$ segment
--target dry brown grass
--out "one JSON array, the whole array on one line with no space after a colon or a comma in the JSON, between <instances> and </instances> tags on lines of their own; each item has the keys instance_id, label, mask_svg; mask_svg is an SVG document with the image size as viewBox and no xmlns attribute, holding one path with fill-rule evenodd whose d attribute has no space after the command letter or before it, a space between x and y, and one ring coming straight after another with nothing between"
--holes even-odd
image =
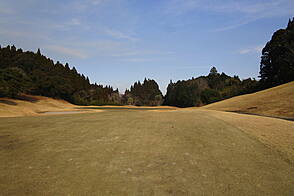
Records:
<instances>
[{"instance_id":1,"label":"dry brown grass","mask_svg":"<svg viewBox=\"0 0 294 196\"><path fill-rule=\"evenodd\" d=\"M272 149L277 150L281 155L294 164L294 122L289 121L285 120L267 117L248 115L244 114L240 114L229 112L216 111L206 110L200 110L211 116L214 118L218 118L248 134L252 137L255 138L264 144Z\"/></svg>"},{"instance_id":2,"label":"dry brown grass","mask_svg":"<svg viewBox=\"0 0 294 196\"><path fill-rule=\"evenodd\" d=\"M142 106L126 105L120 105L122 106L118 105L119 106L115 105L104 105L102 106L97 106L96 107L99 107L104 108L102 107L109 108L109 107L116 108L150 108L155 109L153 108L164 109L177 109L177 107L169 106ZM82 106L83 108L87 108L87 107L91 108L95 106Z\"/></svg>"},{"instance_id":3,"label":"dry brown grass","mask_svg":"<svg viewBox=\"0 0 294 196\"><path fill-rule=\"evenodd\" d=\"M6 98L0 98L0 117L6 117L25 116L40 115L41 113L49 111L67 111L74 110L76 106L73 105L63 100L60 100L46 97L38 96L33 96L25 95L26 99L27 98L31 100L21 100Z\"/></svg>"},{"instance_id":4,"label":"dry brown grass","mask_svg":"<svg viewBox=\"0 0 294 196\"><path fill-rule=\"evenodd\" d=\"M281 134L289 132L293 137L294 129L293 123L283 120L252 116L234 114L230 115L224 112L194 109L179 109L172 112L154 112L139 110L109 110L105 112L95 113L5 118L0 118L0 195L121 195L125 196L140 195L236 195L240 196L255 195L266 196L287 195L292 196L294 192L293 177L294 166L270 146L262 143L243 129L249 126L259 132L271 132L275 130ZM278 142L282 143L283 139L279 135Z\"/></svg>"},{"instance_id":5,"label":"dry brown grass","mask_svg":"<svg viewBox=\"0 0 294 196\"><path fill-rule=\"evenodd\" d=\"M144 110L123 110L123 108L138 108L133 106L121 106L122 110L107 110L108 106L104 106L107 112L78 114L40 116L40 112L53 111L71 111L79 109L78 107L61 100L34 96L35 102L7 99L0 99L0 116L25 116L27 117L0 118L0 195L290 195L294 194L293 176L294 172L294 122L279 119L195 108L181 109L175 109L171 107L160 107L152 111ZM270 115L277 114L278 108L283 111L283 116L291 114L293 82L267 91L244 96L236 97L237 101L230 99L226 107L244 108L256 103L262 114ZM277 107L271 111L266 101L252 100L256 98L265 99L273 98L272 106ZM284 100L276 104L280 96ZM172 110L159 110L163 108Z\"/></svg>"},{"instance_id":6,"label":"dry brown grass","mask_svg":"<svg viewBox=\"0 0 294 196\"><path fill-rule=\"evenodd\" d=\"M215 110L226 111L232 111L248 113L263 115L281 117L287 117L294 118L294 81L289 83L272 88L255 93L235 97L222 101L207 105L202 108Z\"/></svg>"},{"instance_id":7,"label":"dry brown grass","mask_svg":"<svg viewBox=\"0 0 294 196\"><path fill-rule=\"evenodd\" d=\"M176 110L176 107L164 106L134 106L130 105L124 106L115 106L111 105L97 106L79 106L71 104L68 102L63 100L50 98L48 97L40 96L24 95L24 99L25 98L29 100L22 100L7 98L0 98L0 117L9 117L26 116L30 116L56 114L60 113L61 114L72 111L77 112L83 113L96 112L100 112L108 108L112 108L123 109L127 108L134 109L158 109L159 112L162 109L167 109ZM96 107L101 109L92 109ZM51 113L45 113L49 111Z\"/></svg>"}]
</instances>

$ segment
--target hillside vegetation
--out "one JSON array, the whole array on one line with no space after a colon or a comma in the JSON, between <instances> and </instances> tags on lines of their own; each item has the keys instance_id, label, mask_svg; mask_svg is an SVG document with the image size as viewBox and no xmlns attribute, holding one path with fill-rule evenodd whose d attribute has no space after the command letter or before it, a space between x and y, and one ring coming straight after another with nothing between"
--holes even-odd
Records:
<instances>
[{"instance_id":1,"label":"hillside vegetation","mask_svg":"<svg viewBox=\"0 0 294 196\"><path fill-rule=\"evenodd\" d=\"M130 87L130 90L127 89L124 94L122 98L122 103L126 105L135 105L139 106L146 105L153 106L160 105L162 104L163 96L160 90L158 85L155 80L152 80L148 79L147 81L146 77L142 85L140 81L133 83L135 84Z\"/></svg>"},{"instance_id":2,"label":"hillside vegetation","mask_svg":"<svg viewBox=\"0 0 294 196\"><path fill-rule=\"evenodd\" d=\"M113 88L109 86L104 86L90 83L89 78L83 75L78 73L75 67L70 68L68 64L63 65L58 61L55 63L50 59L41 54L40 49L35 53L27 51L23 53L22 49L16 49L16 46L8 46L4 48L0 48L0 97L8 97L15 98L22 93L51 97L65 100L75 104L83 105L96 104L94 105L111 104L119 104L119 97L118 90L113 90Z\"/></svg>"},{"instance_id":3,"label":"hillside vegetation","mask_svg":"<svg viewBox=\"0 0 294 196\"><path fill-rule=\"evenodd\" d=\"M226 111L233 111L237 112L257 114L271 116L283 117L287 117L294 118L294 82L289 82L289 83L254 93L235 97L229 99L203 106L203 108L215 110Z\"/></svg>"},{"instance_id":4,"label":"hillside vegetation","mask_svg":"<svg viewBox=\"0 0 294 196\"><path fill-rule=\"evenodd\" d=\"M256 91L258 88L258 82L254 79L249 78L244 80L240 80L238 76L233 77L229 76L224 73L219 74L214 66L210 71L210 72L207 76L203 76L187 80L177 81L175 84L171 81L167 88L167 91L163 105L182 107L189 107L205 105L211 103L232 97L237 95L249 93Z\"/></svg>"}]
</instances>

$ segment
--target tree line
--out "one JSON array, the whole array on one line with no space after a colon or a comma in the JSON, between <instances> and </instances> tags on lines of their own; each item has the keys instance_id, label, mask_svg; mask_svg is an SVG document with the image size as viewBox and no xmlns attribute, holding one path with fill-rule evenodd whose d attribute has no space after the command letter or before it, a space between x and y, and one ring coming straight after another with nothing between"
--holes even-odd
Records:
<instances>
[{"instance_id":1,"label":"tree line","mask_svg":"<svg viewBox=\"0 0 294 196\"><path fill-rule=\"evenodd\" d=\"M133 83L135 84L130 87L130 90L127 89L122 97L122 102L123 104L140 106L145 105L152 106L161 105L163 101L163 96L160 90L158 85L155 80L147 79L145 78L144 83L143 81L142 85L140 81Z\"/></svg>"},{"instance_id":2,"label":"tree line","mask_svg":"<svg viewBox=\"0 0 294 196\"><path fill-rule=\"evenodd\" d=\"M224 73L219 73L215 67L212 68L207 76L202 76L195 78L175 82L171 81L168 86L166 95L163 96L156 81L151 79L146 79L141 83L140 81L136 82L120 96L118 89L114 89L110 86L106 86L90 83L89 78L78 72L75 67L70 68L68 63L64 64L52 60L42 55L39 49L36 53L28 51L24 52L14 46L0 47L0 97L10 97L15 98L24 93L35 95L39 95L63 99L75 104L82 105L104 105L108 104L115 105L147 105L151 106L160 105L165 105L183 107L199 106L215 102L235 96L254 92L289 82L294 80L294 18L289 20L286 29L280 29L273 34L272 38L265 46L262 51L260 70L260 81L250 78L242 80L237 76L230 77Z\"/></svg>"},{"instance_id":3,"label":"tree line","mask_svg":"<svg viewBox=\"0 0 294 196\"><path fill-rule=\"evenodd\" d=\"M0 97L8 97L17 98L23 93L35 95L39 95L62 99L78 105L92 105L115 104L120 104L118 89L114 90L112 87L95 84L91 84L88 77L87 77L82 74L78 73L75 67L70 68L67 62L64 66L59 62L54 63L52 60L42 55L39 49L36 53L28 51L24 53L22 49L16 49L16 46L8 46L4 48L0 48Z\"/></svg>"},{"instance_id":4,"label":"tree line","mask_svg":"<svg viewBox=\"0 0 294 196\"><path fill-rule=\"evenodd\" d=\"M219 74L214 66L210 71L210 73L206 76L201 76L197 78L193 78L188 80L184 80L175 82L170 81L168 86L166 95L164 99L164 105L174 106L181 107L188 107L205 105L211 103L225 99L235 96L243 94L255 92L259 88L257 80L249 78L244 80L240 80L238 76L229 76L224 73Z\"/></svg>"}]
</instances>

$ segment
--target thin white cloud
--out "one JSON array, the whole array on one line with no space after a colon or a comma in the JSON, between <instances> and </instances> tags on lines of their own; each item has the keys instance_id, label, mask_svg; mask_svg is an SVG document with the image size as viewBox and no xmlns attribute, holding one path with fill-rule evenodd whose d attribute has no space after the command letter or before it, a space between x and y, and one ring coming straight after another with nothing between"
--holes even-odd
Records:
<instances>
[{"instance_id":1,"label":"thin white cloud","mask_svg":"<svg viewBox=\"0 0 294 196\"><path fill-rule=\"evenodd\" d=\"M80 58L87 58L87 55L85 54L79 50L74 49L62 46L56 45L49 45L44 48L46 48L50 50L55 52L64 54L70 56Z\"/></svg>"},{"instance_id":2,"label":"thin white cloud","mask_svg":"<svg viewBox=\"0 0 294 196\"><path fill-rule=\"evenodd\" d=\"M292 15L293 14L294 6L293 0L248 0L244 1L226 0L221 1L211 0L171 0L165 7L165 13L175 15L180 15L192 12L203 11L224 14L231 17L233 13L235 18L231 20L231 24L226 25L222 27L218 27L215 31L223 31L230 30L257 20L263 18L267 18ZM238 16L234 15L238 13ZM227 22L230 23L230 21Z\"/></svg>"},{"instance_id":3,"label":"thin white cloud","mask_svg":"<svg viewBox=\"0 0 294 196\"><path fill-rule=\"evenodd\" d=\"M145 49L134 47L133 46L133 45L128 42L115 41L111 40L98 40L90 42L88 40L87 42L80 40L74 40L76 41L71 44L72 48L79 48L83 50L83 51L87 51L88 57L112 57L118 59L127 59L125 58L134 59L139 59L145 58L143 59L149 58L152 56L165 56L170 55L175 53L171 51L162 51L150 49ZM65 46L68 42L70 41L65 41Z\"/></svg>"},{"instance_id":4,"label":"thin white cloud","mask_svg":"<svg viewBox=\"0 0 294 196\"><path fill-rule=\"evenodd\" d=\"M127 50L116 53L111 54L110 56L116 57L120 57L137 56L161 56L173 54L173 52L168 52L170 51L163 52L154 50L150 50L134 49L125 49Z\"/></svg>"},{"instance_id":5,"label":"thin white cloud","mask_svg":"<svg viewBox=\"0 0 294 196\"><path fill-rule=\"evenodd\" d=\"M63 7L66 9L70 8L70 10L74 10L80 12L82 12L88 10L90 8L94 7L101 6L106 3L110 2L112 0L76 0L68 4L65 4Z\"/></svg>"},{"instance_id":6,"label":"thin white cloud","mask_svg":"<svg viewBox=\"0 0 294 196\"><path fill-rule=\"evenodd\" d=\"M254 14L271 16L278 15L283 15L287 13L293 13L294 4L292 0L253 0L255 1L249 0L245 1L225 0L221 1L209 0L171 0L165 7L166 12L172 14L172 13L177 14L182 14L193 11L198 10L202 10L218 12L227 13L235 13L237 12L245 14Z\"/></svg>"},{"instance_id":7,"label":"thin white cloud","mask_svg":"<svg viewBox=\"0 0 294 196\"><path fill-rule=\"evenodd\" d=\"M106 29L105 32L108 35L116 39L123 39L132 41L136 41L139 39L137 38L127 34L120 31L118 31L110 29Z\"/></svg>"},{"instance_id":8,"label":"thin white cloud","mask_svg":"<svg viewBox=\"0 0 294 196\"><path fill-rule=\"evenodd\" d=\"M147 58L131 58L127 59L123 59L123 61L132 62L145 62L154 60L155 59Z\"/></svg>"},{"instance_id":9,"label":"thin white cloud","mask_svg":"<svg viewBox=\"0 0 294 196\"><path fill-rule=\"evenodd\" d=\"M79 19L75 18L71 19L71 21L67 24L72 25L81 25L81 21Z\"/></svg>"},{"instance_id":10,"label":"thin white cloud","mask_svg":"<svg viewBox=\"0 0 294 196\"><path fill-rule=\"evenodd\" d=\"M221 27L217 28L212 30L212 32L220 32L229 30L234 29L241 26L245 25L255 20L256 19L244 19L244 20L234 24Z\"/></svg>"},{"instance_id":11,"label":"thin white cloud","mask_svg":"<svg viewBox=\"0 0 294 196\"><path fill-rule=\"evenodd\" d=\"M90 2L94 5L99 5L107 1L108 0L90 0Z\"/></svg>"},{"instance_id":12,"label":"thin white cloud","mask_svg":"<svg viewBox=\"0 0 294 196\"><path fill-rule=\"evenodd\" d=\"M263 48L263 47L262 45L258 45L258 46L247 48L239 50L238 53L242 55L252 53L256 53L260 54Z\"/></svg>"}]
</instances>

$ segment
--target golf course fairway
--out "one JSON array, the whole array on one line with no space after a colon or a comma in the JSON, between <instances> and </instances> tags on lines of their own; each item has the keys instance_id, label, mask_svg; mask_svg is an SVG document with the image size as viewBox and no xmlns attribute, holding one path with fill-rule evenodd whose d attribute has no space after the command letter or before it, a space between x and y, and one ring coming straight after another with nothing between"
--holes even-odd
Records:
<instances>
[{"instance_id":1,"label":"golf course fairway","mask_svg":"<svg viewBox=\"0 0 294 196\"><path fill-rule=\"evenodd\" d=\"M113 110L94 113L86 113L0 118L0 195L124 195L128 196L137 195L228 195L237 196L260 195L287 196L294 195L294 185L293 144L294 122L279 119L246 115L196 109L180 109L167 111ZM252 130L263 131L262 135L246 129L246 124L254 126ZM275 145L275 138L286 145ZM280 137L273 136L276 132Z\"/></svg>"}]
</instances>

